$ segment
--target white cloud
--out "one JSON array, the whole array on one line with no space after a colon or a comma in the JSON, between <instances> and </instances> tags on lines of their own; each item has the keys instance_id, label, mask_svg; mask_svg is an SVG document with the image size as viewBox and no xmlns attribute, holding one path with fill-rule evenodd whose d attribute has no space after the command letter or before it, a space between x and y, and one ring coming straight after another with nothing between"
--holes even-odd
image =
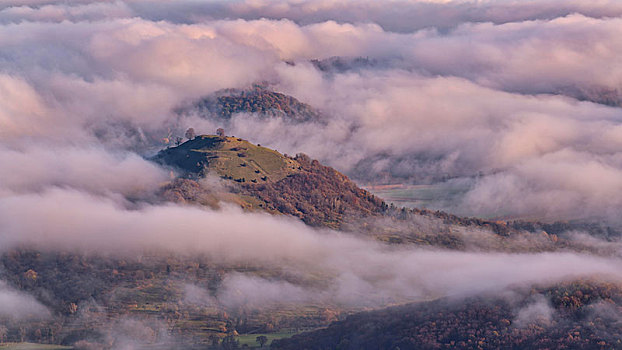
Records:
<instances>
[{"instance_id":1,"label":"white cloud","mask_svg":"<svg viewBox=\"0 0 622 350\"><path fill-rule=\"evenodd\" d=\"M343 304L372 305L442 296L458 296L491 291L499 291L512 286L555 283L570 279L597 275L615 281L622 279L619 269L620 259L614 256L599 257L575 253L549 253L515 254L429 250L412 247L388 247L376 242L330 231L316 231L295 220L266 214L252 214L233 208L211 211L194 207L170 205L129 207L123 203L74 191L56 189L41 193L0 197L0 244L5 249L26 244L38 249L51 250L61 249L114 254L136 254L145 250L206 255L216 264L250 264L254 266L279 269L302 280L309 276L321 276L330 284L304 287L280 280L273 281L254 277L232 275L224 282L220 301L229 305L240 303L258 304L283 302L292 303L314 301ZM195 299L206 299L194 290Z\"/></svg>"},{"instance_id":2,"label":"white cloud","mask_svg":"<svg viewBox=\"0 0 622 350\"><path fill-rule=\"evenodd\" d=\"M0 281L0 318L7 318L13 320L36 319L46 318L50 316L50 311L45 306L40 303L32 296L21 291L18 291L6 285L5 281Z\"/></svg>"}]
</instances>

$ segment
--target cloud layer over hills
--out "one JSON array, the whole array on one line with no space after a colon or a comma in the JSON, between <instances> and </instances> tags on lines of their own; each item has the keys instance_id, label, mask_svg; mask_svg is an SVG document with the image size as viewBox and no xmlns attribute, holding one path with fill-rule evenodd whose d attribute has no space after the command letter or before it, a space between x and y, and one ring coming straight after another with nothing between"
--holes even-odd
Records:
<instances>
[{"instance_id":1,"label":"cloud layer over hills","mask_svg":"<svg viewBox=\"0 0 622 350\"><path fill-rule=\"evenodd\" d=\"M233 242L216 238L224 232L263 229L241 252L260 261L270 251L278 262L316 260L313 249L328 260L322 270L346 266L335 272L347 287L365 296L378 280L356 266L396 266L387 283L375 290L393 297L413 297L411 286L400 281L419 278L423 290L449 294L481 285L493 275L503 287L513 280L537 282L561 275L558 267L576 266L581 274L618 273L610 270L620 259L567 254L538 255L535 265L528 265L536 257L461 253L385 252L375 244L316 232L288 221L230 210L207 212L192 208L133 203L128 198L144 198L168 178L166 172L142 158L162 147L160 139L193 126L200 133L213 132L219 123L196 114L182 117L173 111L180 105L225 88L246 88L256 82L266 82L273 88L311 105L329 117L325 123L292 124L278 119L262 120L243 113L232 117L226 132L290 154L303 152L363 181L388 175L407 182L428 183L449 179L467 184L465 194L445 208L461 214L484 216L531 217L553 220L596 218L618 226L622 204L622 42L622 5L616 1L392 1L387 4L374 1L175 1L7 0L0 4L0 166L0 236L5 246L33 243L90 250L135 248L150 239L157 248L170 245L165 235L179 222L191 222L180 245L190 244L203 234L215 240L203 247L214 254ZM336 69L321 70L310 61L340 57L342 64ZM425 267L437 264L441 257L449 273L433 279ZM231 285L246 286L264 282L237 280ZM312 255L297 254L304 241ZM230 249L222 259L236 258L235 249ZM416 271L407 270L401 260L418 267ZM543 271L541 276L531 276L532 269ZM252 252L261 241L262 254ZM207 234L195 227L211 226Z\"/></svg>"},{"instance_id":2,"label":"cloud layer over hills","mask_svg":"<svg viewBox=\"0 0 622 350\"><path fill-rule=\"evenodd\" d=\"M171 251L182 254L198 254L209 257L217 263L236 266L245 265L280 270L302 282L312 276L322 276L329 284L300 286L283 281L236 274L227 277L219 294L221 303L230 306L246 303L257 306L273 303L318 302L346 305L377 306L393 302L418 300L443 296L460 296L501 291L507 288L535 284L551 284L574 278L602 278L622 282L620 251L600 257L586 253L556 252L517 254L438 250L403 246L393 247L348 234L313 229L294 219L255 213L246 213L238 208L226 207L218 211L172 205L141 205L137 207L127 203L86 195L82 192L56 189L42 193L11 196L0 199L1 247L8 249L25 245L45 251L63 250L122 256L143 251Z\"/></svg>"},{"instance_id":3,"label":"cloud layer over hills","mask_svg":"<svg viewBox=\"0 0 622 350\"><path fill-rule=\"evenodd\" d=\"M382 178L385 173L407 182L427 183L449 178L466 183L465 195L444 208L465 215L523 217L547 219L602 218L616 224L622 197L622 133L620 41L622 7L615 1L586 2L582 1L393 1L387 6L371 1L207 1L9 1L0 4L0 90L5 98L0 103L0 139L3 158L31 152L57 154L68 147L95 149L93 156L125 162L127 151L153 152L170 130L180 133L189 125L201 132L210 132L219 124L198 118L181 118L171 111L182 104L224 88L244 88L257 81L268 82L273 89L292 95L331 116L327 124L283 125L277 120L258 121L247 115L234 116L228 132L291 154L303 151L363 181ZM342 57L339 69L321 71L309 61ZM366 64L357 64L356 57L364 57Z\"/></svg>"}]
</instances>

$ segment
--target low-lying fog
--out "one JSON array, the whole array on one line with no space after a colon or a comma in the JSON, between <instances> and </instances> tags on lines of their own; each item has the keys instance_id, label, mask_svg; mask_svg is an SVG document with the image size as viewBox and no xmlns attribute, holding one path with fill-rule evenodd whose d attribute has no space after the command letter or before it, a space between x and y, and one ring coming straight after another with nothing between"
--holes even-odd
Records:
<instances>
[{"instance_id":1,"label":"low-lying fog","mask_svg":"<svg viewBox=\"0 0 622 350\"><path fill-rule=\"evenodd\" d=\"M144 158L164 146L160 139L192 127L205 134L225 125L227 133L291 154L304 152L364 183L390 181L421 184L463 180L469 186L458 199L436 205L459 214L478 216L537 217L548 220L593 219L619 226L622 203L622 64L619 59L622 6L616 1L397 1L386 7L374 1L165 1L124 0L108 1L6 0L0 8L0 250L29 244L39 249L122 254L154 249L206 254L221 263L249 262L261 266L285 266L295 274L317 273L335 282L321 290L244 275L229 275L220 294L222 303L288 301L323 301L376 306L392 300L416 300L432 296L462 295L533 283L551 283L579 276L599 276L615 280L622 278L620 255L600 256L570 252L513 254L392 247L337 232L312 229L295 220L226 207L216 211L172 204L154 204L149 198L170 175ZM196 114L180 116L173 111L179 106L225 88L246 88L256 82L267 82L273 90L289 94L321 111L327 120L297 124L240 113L226 123ZM342 57L340 67L322 71L310 61ZM27 298L1 286L0 301ZM18 302L35 311L30 298ZM1 306L0 314L16 312L9 307Z\"/></svg>"}]
</instances>

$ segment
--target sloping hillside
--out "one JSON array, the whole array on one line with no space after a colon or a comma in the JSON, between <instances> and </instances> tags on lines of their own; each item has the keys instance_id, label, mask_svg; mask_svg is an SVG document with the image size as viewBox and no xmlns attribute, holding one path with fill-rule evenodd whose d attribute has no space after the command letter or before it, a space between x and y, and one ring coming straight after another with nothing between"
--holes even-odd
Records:
<instances>
[{"instance_id":1,"label":"sloping hillside","mask_svg":"<svg viewBox=\"0 0 622 350\"><path fill-rule=\"evenodd\" d=\"M264 269L214 264L208 257L146 254L138 258L104 256L70 253L46 252L30 250L12 250L0 255L0 267L4 281L14 289L30 294L49 309L52 316L33 319L14 318L6 314L0 314L0 349L4 349L4 342L31 342L70 345L82 350L103 349L206 349L215 337L220 340L230 334L313 328L329 324L341 310L334 310L319 306L292 306L265 310L229 307L218 302L214 297L228 274L245 273L287 279L279 269ZM118 338L127 338L130 344L122 347L112 341ZM161 336L169 332L173 337Z\"/></svg>"},{"instance_id":2,"label":"sloping hillside","mask_svg":"<svg viewBox=\"0 0 622 350\"><path fill-rule=\"evenodd\" d=\"M245 184L242 188L242 192L259 199L265 203L267 209L298 217L306 223L313 226L324 226L339 228L343 223L346 216L367 217L373 217L379 215L386 209L386 205L381 199L362 189L344 175L333 169L322 165L316 160L311 160L308 156L300 154L291 159L299 165L298 171L278 181L258 184Z\"/></svg>"},{"instance_id":3,"label":"sloping hillside","mask_svg":"<svg viewBox=\"0 0 622 350\"><path fill-rule=\"evenodd\" d=\"M622 306L622 288L618 285L603 283L578 281L542 290L533 290L527 295L512 298L494 297L475 297L459 301L443 300L414 304L355 314L343 321L335 322L327 328L276 341L272 345L273 349L319 350L332 349L524 349L621 349L622 325L620 321Z\"/></svg>"},{"instance_id":4,"label":"sloping hillside","mask_svg":"<svg viewBox=\"0 0 622 350\"><path fill-rule=\"evenodd\" d=\"M239 138L210 135L201 135L176 147L163 150L153 159L162 164L174 167L183 176L162 187L159 195L167 200L217 207L219 200L237 204L244 208L294 216L312 226L323 226L368 235L389 243L407 243L421 245L429 245L462 250L468 246L480 249L502 251L552 251L558 249L571 249L579 251L594 251L591 247L574 240L565 233L576 230L583 231L609 239L617 234L607 231L605 236L601 228L558 223L550 225L536 223L492 221L457 216L438 211L402 208L387 205L383 200L360 188L346 176L332 168L325 166L303 154L289 157ZM208 185L199 180L209 174L224 180L224 188Z\"/></svg>"},{"instance_id":5,"label":"sloping hillside","mask_svg":"<svg viewBox=\"0 0 622 350\"><path fill-rule=\"evenodd\" d=\"M295 157L287 157L273 150L255 145L238 138L203 135L178 146L161 151L153 160L163 164L173 166L189 178L175 181L165 187L164 193L168 198L211 205L215 196L194 180L211 174L239 185L229 190L239 198L233 202L243 201L242 206L250 207L294 216L313 226L325 226L339 228L346 214L361 217L380 214L387 208L384 202L358 186L344 175L329 167L324 166L302 154Z\"/></svg>"}]
</instances>

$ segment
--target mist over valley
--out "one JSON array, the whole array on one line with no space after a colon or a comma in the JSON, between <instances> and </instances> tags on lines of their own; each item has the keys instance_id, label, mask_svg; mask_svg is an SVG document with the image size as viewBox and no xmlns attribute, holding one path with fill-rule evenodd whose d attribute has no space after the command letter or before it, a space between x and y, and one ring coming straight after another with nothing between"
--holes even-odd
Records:
<instances>
[{"instance_id":1,"label":"mist over valley","mask_svg":"<svg viewBox=\"0 0 622 350\"><path fill-rule=\"evenodd\" d=\"M324 1L6 0L0 8L0 348L15 349L344 349L622 349L622 130L621 5L616 1L532 0L526 1L344 0Z\"/></svg>"}]
</instances>

